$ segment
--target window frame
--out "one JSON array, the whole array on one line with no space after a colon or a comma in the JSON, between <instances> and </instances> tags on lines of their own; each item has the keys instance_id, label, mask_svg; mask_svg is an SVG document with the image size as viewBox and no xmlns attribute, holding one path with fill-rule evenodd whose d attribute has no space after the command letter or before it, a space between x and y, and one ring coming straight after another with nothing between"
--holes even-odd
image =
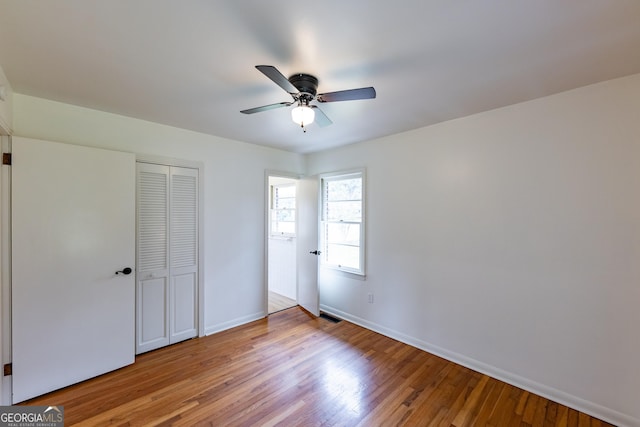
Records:
<instances>
[{"instance_id":1,"label":"window frame","mask_svg":"<svg viewBox=\"0 0 640 427\"><path fill-rule=\"evenodd\" d=\"M297 188L296 183L287 183L285 184L274 184L270 186L270 198L269 221L269 236L275 238L296 238L297 222ZM278 232L273 230L274 223L284 222L288 222L290 221L277 221L276 216L278 211L293 211L294 220L290 222L294 224L294 228L293 232ZM276 206L278 197L276 196L278 188L284 188L287 187L294 187L294 197L290 198L294 200L294 208L289 208L277 209Z\"/></svg>"},{"instance_id":2,"label":"window frame","mask_svg":"<svg viewBox=\"0 0 640 427\"><path fill-rule=\"evenodd\" d=\"M366 275L366 248L365 244L366 240L366 176L365 169L350 170L334 172L320 175L320 213L319 217L320 223L320 246L321 250L320 263L321 267L352 274L363 277ZM361 182L361 190L360 209L361 211L360 222L339 220L329 220L327 217L327 182L353 179L360 178ZM358 249L359 263L359 268L354 268L332 263L327 260L327 240L326 236L328 224L359 224L360 228Z\"/></svg>"}]
</instances>

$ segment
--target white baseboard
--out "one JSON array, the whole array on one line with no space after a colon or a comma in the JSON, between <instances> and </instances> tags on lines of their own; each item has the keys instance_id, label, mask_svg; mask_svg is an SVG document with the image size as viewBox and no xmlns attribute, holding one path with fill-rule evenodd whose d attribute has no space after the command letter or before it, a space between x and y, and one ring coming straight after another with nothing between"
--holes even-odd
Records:
<instances>
[{"instance_id":1,"label":"white baseboard","mask_svg":"<svg viewBox=\"0 0 640 427\"><path fill-rule=\"evenodd\" d=\"M265 312L258 312L249 315L234 319L233 320L214 325L206 326L205 329L205 335L209 335L239 326L257 320L261 319L265 317Z\"/></svg>"},{"instance_id":2,"label":"white baseboard","mask_svg":"<svg viewBox=\"0 0 640 427\"><path fill-rule=\"evenodd\" d=\"M574 409L620 427L640 427L640 419L625 414L556 389L495 367L415 338L358 317L321 303L320 308L323 312L348 321L386 336L463 366L538 395Z\"/></svg>"}]
</instances>

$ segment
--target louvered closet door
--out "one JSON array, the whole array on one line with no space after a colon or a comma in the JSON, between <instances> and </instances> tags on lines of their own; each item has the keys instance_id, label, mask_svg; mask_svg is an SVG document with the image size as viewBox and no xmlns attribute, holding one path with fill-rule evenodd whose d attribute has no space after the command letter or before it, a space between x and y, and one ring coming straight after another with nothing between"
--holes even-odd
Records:
<instances>
[{"instance_id":1,"label":"louvered closet door","mask_svg":"<svg viewBox=\"0 0 640 427\"><path fill-rule=\"evenodd\" d=\"M198 278L198 171L194 169L138 163L138 270L137 293L137 354L197 336Z\"/></svg>"},{"instance_id":2,"label":"louvered closet door","mask_svg":"<svg viewBox=\"0 0 640 427\"><path fill-rule=\"evenodd\" d=\"M197 299L198 255L197 251L198 223L198 187L198 171L193 169L170 167L170 293L171 301L170 328L170 342L173 343L197 336Z\"/></svg>"},{"instance_id":3,"label":"louvered closet door","mask_svg":"<svg viewBox=\"0 0 640 427\"><path fill-rule=\"evenodd\" d=\"M198 169L138 163L138 275L137 298L137 341L136 352L141 353L198 336Z\"/></svg>"},{"instance_id":4,"label":"louvered closet door","mask_svg":"<svg viewBox=\"0 0 640 427\"><path fill-rule=\"evenodd\" d=\"M136 353L146 352L169 344L169 318L168 314L169 294L169 241L168 237L169 227L169 167L142 163L137 163L137 258L136 327Z\"/></svg>"}]
</instances>

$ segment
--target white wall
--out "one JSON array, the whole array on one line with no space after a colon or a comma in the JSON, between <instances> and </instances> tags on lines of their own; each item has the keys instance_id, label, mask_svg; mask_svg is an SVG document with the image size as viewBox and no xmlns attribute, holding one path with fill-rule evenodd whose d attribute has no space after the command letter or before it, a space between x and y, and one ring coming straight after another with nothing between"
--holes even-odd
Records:
<instances>
[{"instance_id":1,"label":"white wall","mask_svg":"<svg viewBox=\"0 0 640 427\"><path fill-rule=\"evenodd\" d=\"M205 324L207 334L264 316L265 295L265 220L265 169L301 173L304 168L304 158L300 155L224 139L162 125L23 95L14 94L14 131L15 135L171 158L204 162L204 269Z\"/></svg>"},{"instance_id":2,"label":"white wall","mask_svg":"<svg viewBox=\"0 0 640 427\"><path fill-rule=\"evenodd\" d=\"M367 280L355 280L325 270L320 273L321 308L487 373L621 425L640 425L640 75L627 77L381 139L309 155L308 174L365 166L367 170ZM367 304L367 293L374 293L375 303Z\"/></svg>"},{"instance_id":3,"label":"white wall","mask_svg":"<svg viewBox=\"0 0 640 427\"><path fill-rule=\"evenodd\" d=\"M12 121L13 111L12 106L13 92L11 86L0 66L0 135L6 135L11 133L12 127Z\"/></svg>"},{"instance_id":4,"label":"white wall","mask_svg":"<svg viewBox=\"0 0 640 427\"><path fill-rule=\"evenodd\" d=\"M287 238L271 237L268 240L269 265L268 272L269 290L297 301L296 282L296 241L294 237Z\"/></svg>"}]
</instances>

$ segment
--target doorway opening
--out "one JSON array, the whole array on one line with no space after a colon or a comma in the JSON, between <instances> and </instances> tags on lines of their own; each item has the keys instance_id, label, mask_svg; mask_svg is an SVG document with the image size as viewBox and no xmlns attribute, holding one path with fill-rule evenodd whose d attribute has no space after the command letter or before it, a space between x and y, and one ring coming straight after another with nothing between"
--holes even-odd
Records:
<instances>
[{"instance_id":1,"label":"doorway opening","mask_svg":"<svg viewBox=\"0 0 640 427\"><path fill-rule=\"evenodd\" d=\"M297 179L284 176L268 175L267 234L267 275L268 315L297 305L297 224L296 199Z\"/></svg>"}]
</instances>

